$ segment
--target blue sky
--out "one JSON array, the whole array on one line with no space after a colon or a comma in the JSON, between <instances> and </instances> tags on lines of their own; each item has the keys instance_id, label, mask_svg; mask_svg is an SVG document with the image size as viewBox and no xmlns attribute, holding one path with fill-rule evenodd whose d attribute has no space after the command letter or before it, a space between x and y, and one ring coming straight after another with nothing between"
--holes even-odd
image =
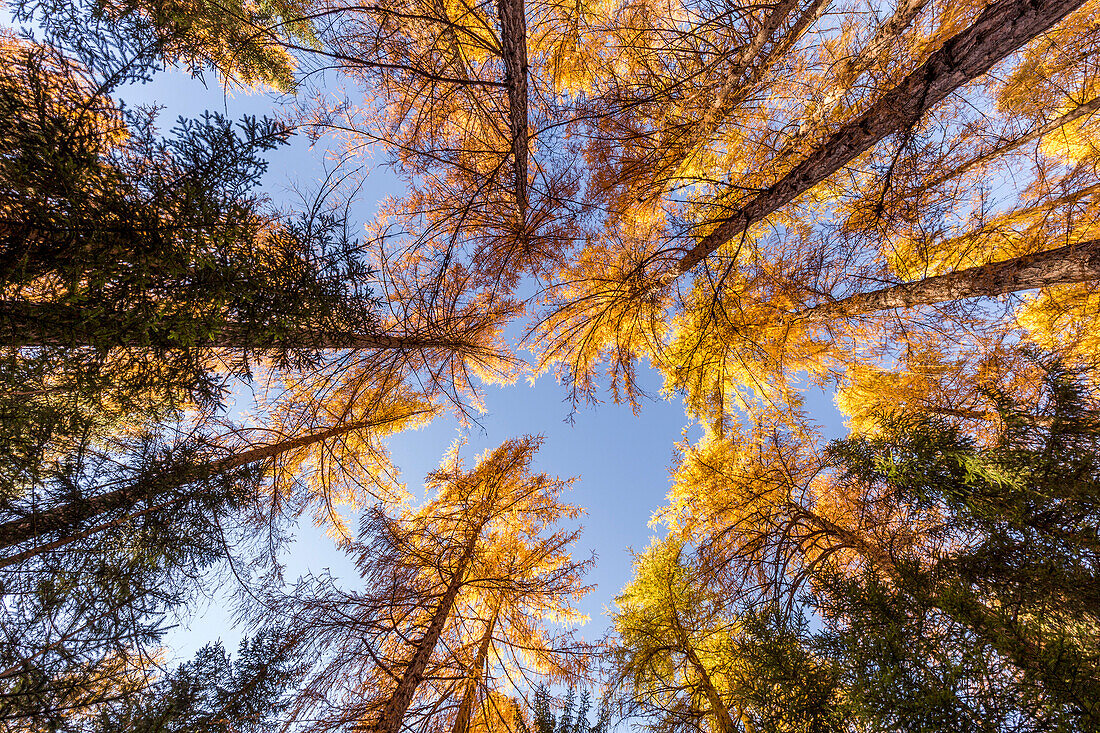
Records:
<instances>
[{"instance_id":1,"label":"blue sky","mask_svg":"<svg viewBox=\"0 0 1100 733\"><path fill-rule=\"evenodd\" d=\"M566 391L548 375L531 384L522 378L513 386L484 388L486 412L471 430L461 430L456 421L445 417L422 429L397 435L388 441L394 460L410 490L421 496L423 475L437 466L444 451L460 436L468 440L462 454L470 465L477 455L511 437L527 434L543 435L546 440L536 460L536 469L563 477L578 477L568 500L586 509L577 557L595 553L599 559L588 579L596 588L584 599L580 609L592 618L581 634L591 641L607 631L606 611L631 575L631 549L644 550L656 531L648 522L668 491L675 443L681 440L688 421L679 399L648 401L636 415L629 406L609 403L575 409L565 401ZM209 89L182 72L162 74L150 84L131 88L119 95L130 104L159 104L165 107L160 120L166 130L179 115L196 116L208 108L234 117L271 112L274 102L261 94L228 93L212 85ZM313 148L299 135L289 146L272 153L263 189L278 203L293 204L295 189L315 189L325 170L323 147ZM182 661L207 642L221 638L231 650L243 630L233 628L222 597L216 595L196 608L167 638L171 658ZM287 554L288 577L328 569L354 587L356 579L349 563L317 529L304 522ZM364 222L374 213L378 197L393 193L400 183L385 168L371 172L361 192L356 214ZM807 408L836 435L841 421L828 394L809 394ZM658 394L661 376L648 368L641 372L648 392Z\"/></svg>"}]
</instances>

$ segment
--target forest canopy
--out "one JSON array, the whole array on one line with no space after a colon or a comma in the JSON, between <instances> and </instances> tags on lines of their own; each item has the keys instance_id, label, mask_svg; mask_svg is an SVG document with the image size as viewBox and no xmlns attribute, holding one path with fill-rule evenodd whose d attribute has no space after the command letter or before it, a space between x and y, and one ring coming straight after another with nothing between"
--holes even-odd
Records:
<instances>
[{"instance_id":1,"label":"forest canopy","mask_svg":"<svg viewBox=\"0 0 1100 733\"><path fill-rule=\"evenodd\" d=\"M1100 1L636 0L397 0L379 5L307 0L8 0L0 59L0 731L368 731L372 733L604 733L615 726L663 733L791 731L1100 731ZM639 416L664 399L687 412L648 545L633 548L633 574L617 588L597 588L579 524L596 491L636 503L628 485L593 486L543 464L545 415L528 415L531 428L475 456L466 441L492 421L484 395L547 376L573 412L623 403ZM136 87L157 95L171 73L269 100L267 117L206 111L206 100L171 100L188 112L173 123L156 104L131 104ZM215 637L191 659L171 659L172 626L192 616L217 592L243 639L234 655ZM463 432L418 489L409 490L394 457L413 429L444 422ZM280 149L309 140L326 176L293 202L270 186L273 171L295 178ZM317 527L351 572L287 572L303 533ZM584 597L606 597L607 632L585 636ZM362 201L366 174L385 169L397 183L381 201Z\"/></svg>"}]
</instances>

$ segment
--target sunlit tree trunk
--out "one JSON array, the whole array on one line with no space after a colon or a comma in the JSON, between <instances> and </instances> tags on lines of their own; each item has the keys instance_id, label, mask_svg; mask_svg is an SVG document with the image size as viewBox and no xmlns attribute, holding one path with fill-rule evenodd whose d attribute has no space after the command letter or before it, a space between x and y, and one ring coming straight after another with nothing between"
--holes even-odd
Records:
<instances>
[{"instance_id":1,"label":"sunlit tree trunk","mask_svg":"<svg viewBox=\"0 0 1100 733\"><path fill-rule=\"evenodd\" d=\"M667 279L672 279L692 269L711 253L775 211L805 193L889 135L906 129L955 90L985 73L1003 58L1051 27L1066 15L1083 4L1083 0L1001 0L987 7L970 27L948 40L922 64L857 118L845 124L776 183L753 196L721 219L717 227L682 257Z\"/></svg>"},{"instance_id":2,"label":"sunlit tree trunk","mask_svg":"<svg viewBox=\"0 0 1100 733\"><path fill-rule=\"evenodd\" d=\"M829 303L818 305L795 314L796 319L814 321L837 317L854 316L894 308L908 308L976 297L993 296L1031 289L1096 280L1100 280L1100 239L988 264L855 295Z\"/></svg>"},{"instance_id":3,"label":"sunlit tree trunk","mask_svg":"<svg viewBox=\"0 0 1100 733\"><path fill-rule=\"evenodd\" d=\"M677 640L682 648L685 657L693 670L699 676L699 683L710 706L716 722L718 733L737 733L737 728L708 671L696 653L690 639L681 623L678 610L673 606L671 617ZM668 597L673 598L672 592Z\"/></svg>"}]
</instances>

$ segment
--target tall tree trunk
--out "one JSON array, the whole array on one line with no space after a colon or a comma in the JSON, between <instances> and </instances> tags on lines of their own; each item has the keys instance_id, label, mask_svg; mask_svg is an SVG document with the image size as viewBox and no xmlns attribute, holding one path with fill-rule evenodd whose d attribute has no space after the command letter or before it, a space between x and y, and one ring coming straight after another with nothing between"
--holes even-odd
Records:
<instances>
[{"instance_id":1,"label":"tall tree trunk","mask_svg":"<svg viewBox=\"0 0 1100 733\"><path fill-rule=\"evenodd\" d=\"M968 298L999 295L1024 290L1100 279L1100 240L1091 240L1077 244L958 271L855 295L809 308L791 315L794 319L814 322L836 317L849 317L894 308L907 308Z\"/></svg>"},{"instance_id":2,"label":"tall tree trunk","mask_svg":"<svg viewBox=\"0 0 1100 733\"><path fill-rule=\"evenodd\" d=\"M459 339L415 334L395 336L384 333L346 333L303 331L279 337L262 336L249 326L229 323L195 343L182 343L178 335L150 329L139 335L121 338L111 346L126 347L264 349L264 348L409 350L439 348L458 351L470 348L470 344ZM0 346L26 347L47 346L81 346L90 344L93 335L80 308L65 305L37 303L19 300L1 300L0 305Z\"/></svg>"},{"instance_id":3,"label":"tall tree trunk","mask_svg":"<svg viewBox=\"0 0 1100 733\"><path fill-rule=\"evenodd\" d=\"M493 613L480 642L475 660L468 670L468 675L464 685L463 694L452 729L452 733L468 733L472 715L473 705L481 672L487 662L492 640L492 636L500 611L499 606Z\"/></svg>"},{"instance_id":4,"label":"tall tree trunk","mask_svg":"<svg viewBox=\"0 0 1100 733\"><path fill-rule=\"evenodd\" d=\"M1018 137L997 145L962 162L928 182L922 183L917 191L925 191L931 189L965 173L975 167L1011 152L1060 128L1100 110L1100 97L1096 97L1084 103Z\"/></svg>"},{"instance_id":5,"label":"tall tree trunk","mask_svg":"<svg viewBox=\"0 0 1100 733\"><path fill-rule=\"evenodd\" d=\"M285 453L359 430L378 427L419 413L412 413L382 420L351 422L292 439L253 448L203 464L188 466L174 475L154 476L155 490L150 491L149 482L141 480L91 498L78 500L33 513L29 516L0 524L0 549L5 549L34 539L41 536L75 528L82 521L116 511L132 508L143 502L149 502L177 488L209 476L273 458ZM53 543L18 554L18 559L25 559L60 545ZM97 527L99 531L115 526L116 522L108 522ZM16 558L5 558L0 567L11 563ZM78 539L88 536L90 532L80 532Z\"/></svg>"},{"instance_id":6,"label":"tall tree trunk","mask_svg":"<svg viewBox=\"0 0 1100 733\"><path fill-rule=\"evenodd\" d=\"M475 550L480 533L480 528L473 532L452 575L447 588L434 612L427 628L395 689L383 709L377 721L371 728L372 733L399 733L405 715L419 685L423 681L426 668L444 627L452 611L457 594L464 582L467 568Z\"/></svg>"},{"instance_id":7,"label":"tall tree trunk","mask_svg":"<svg viewBox=\"0 0 1100 733\"><path fill-rule=\"evenodd\" d=\"M805 193L889 135L906 129L955 90L985 73L1003 58L1051 27L1066 15L1083 4L1083 0L999 0L985 9L970 27L948 40L921 65L856 119L844 125L777 182L740 205L683 257L665 278L666 283L689 271L711 253L775 211Z\"/></svg>"},{"instance_id":8,"label":"tall tree trunk","mask_svg":"<svg viewBox=\"0 0 1100 733\"><path fill-rule=\"evenodd\" d=\"M680 644L685 657L700 679L700 684L711 707L719 733L737 733L737 729L728 709L723 701L706 668L698 657L680 620L678 611L673 602L672 615L672 621L675 628L677 639ZM674 598L670 588L669 598Z\"/></svg>"},{"instance_id":9,"label":"tall tree trunk","mask_svg":"<svg viewBox=\"0 0 1100 733\"><path fill-rule=\"evenodd\" d=\"M528 92L527 88L528 64L526 37L525 0L497 0L497 4L501 33L501 49L505 70L505 82L508 90L509 108L509 122L512 154L515 171L514 188L518 221L525 223L528 204L527 183L528 153Z\"/></svg>"}]
</instances>

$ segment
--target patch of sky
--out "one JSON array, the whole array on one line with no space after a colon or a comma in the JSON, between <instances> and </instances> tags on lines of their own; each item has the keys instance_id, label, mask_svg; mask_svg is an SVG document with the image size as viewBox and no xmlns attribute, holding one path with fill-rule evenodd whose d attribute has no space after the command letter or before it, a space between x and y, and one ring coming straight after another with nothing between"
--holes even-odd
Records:
<instances>
[{"instance_id":1,"label":"patch of sky","mask_svg":"<svg viewBox=\"0 0 1100 733\"><path fill-rule=\"evenodd\" d=\"M394 436L387 443L413 495L423 500L422 477L437 466L445 450L457 439L465 440L463 452L467 465L509 437L535 433L546 437L535 468L564 477L577 476L568 500L585 508L586 513L579 521L585 528L575 554L580 558L595 554L599 560L587 581L596 587L579 605L592 619L581 634L591 641L608 631L607 609L631 576L632 550L642 551L661 530L649 524L654 511L665 501L677 441L698 438L697 428L684 429L688 421L679 398L647 400L636 414L630 406L610 403L577 408L566 401L565 390L548 375L531 383L521 379L513 386L484 388L485 411L469 430L453 418L442 418L421 429ZM167 132L179 116L194 117L209 109L236 120L245 115L274 115L291 110L279 98L239 89L228 89L176 69L158 74L152 82L121 87L114 96L131 106L159 106L161 129ZM314 143L305 135L294 135L290 144L269 154L270 166L261 188L280 208L293 209L303 195L322 189L338 158L336 141L323 137ZM213 583L183 617L174 619L165 640L168 665L188 660L199 647L220 639L231 649L248 630L235 625L230 582L227 586ZM281 557L288 582L307 574L330 573L353 589L359 580L350 560L320 528L303 518ZM383 196L400 190L401 184L391 171L368 160L361 167L370 174L357 192L356 217L367 222ZM238 384L231 390L227 419L246 425L254 400L250 385ZM830 425L841 425L829 394L811 389L806 406ZM661 375L646 366L640 372L643 389L659 396ZM514 326L507 335L516 339L523 330Z\"/></svg>"}]
</instances>

